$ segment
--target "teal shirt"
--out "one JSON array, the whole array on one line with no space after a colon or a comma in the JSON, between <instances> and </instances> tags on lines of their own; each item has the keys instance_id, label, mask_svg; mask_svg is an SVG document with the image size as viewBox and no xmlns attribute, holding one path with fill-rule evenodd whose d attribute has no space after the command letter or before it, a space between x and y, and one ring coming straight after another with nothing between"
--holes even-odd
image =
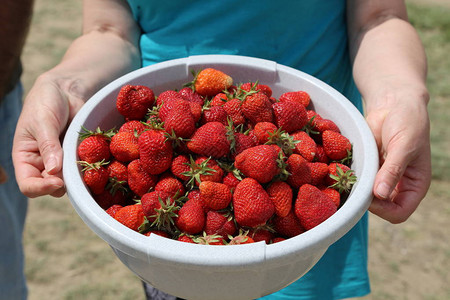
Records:
<instances>
[{"instance_id":1,"label":"teal shirt","mask_svg":"<svg viewBox=\"0 0 450 300\"><path fill-rule=\"evenodd\" d=\"M195 55L208 54L232 54L250 56L271 60L300 70L316 77L327 83L345 95L362 112L361 97L353 81L348 45L347 30L345 21L346 1L338 0L316 1L312 0L272 1L268 0L250 1L227 0L221 1L170 1L128 0L134 17L142 31L140 42L142 66L147 66L158 62ZM265 299L335 299L365 295L370 292L367 270L367 213L363 218L348 234L331 246L323 257L310 272L283 290L263 298Z\"/></svg>"}]
</instances>

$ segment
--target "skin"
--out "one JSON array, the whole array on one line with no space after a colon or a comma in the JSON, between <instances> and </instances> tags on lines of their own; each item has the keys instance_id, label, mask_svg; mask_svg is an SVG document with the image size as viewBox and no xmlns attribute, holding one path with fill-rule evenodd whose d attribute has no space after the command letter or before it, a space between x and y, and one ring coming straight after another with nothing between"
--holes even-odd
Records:
<instances>
[{"instance_id":1,"label":"skin","mask_svg":"<svg viewBox=\"0 0 450 300\"><path fill-rule=\"evenodd\" d=\"M429 189L431 174L429 131L429 122L427 110L428 94L425 84L426 70L426 60L422 45L414 29L406 20L406 10L403 1L386 0L382 1L348 1L348 30L355 80L364 98L368 123L374 133L380 152L381 163L373 191L375 197L370 208L373 213L393 223L404 222L415 210ZM121 1L91 1L85 5L83 35L74 42L59 65L39 77L26 100L16 133L13 154L18 182L22 192L31 197L49 194L55 196L64 195L64 183L61 177L62 161L60 138L70 121L86 100L96 91L112 79L139 67L139 52L138 45L139 29L133 20L127 4Z\"/></svg>"}]
</instances>

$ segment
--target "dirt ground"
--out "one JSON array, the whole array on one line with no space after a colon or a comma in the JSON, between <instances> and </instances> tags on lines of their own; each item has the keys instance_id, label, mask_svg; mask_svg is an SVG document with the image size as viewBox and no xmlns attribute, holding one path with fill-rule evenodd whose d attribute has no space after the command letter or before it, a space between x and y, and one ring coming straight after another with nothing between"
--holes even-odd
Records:
<instances>
[{"instance_id":1,"label":"dirt ground","mask_svg":"<svg viewBox=\"0 0 450 300\"><path fill-rule=\"evenodd\" d=\"M68 198L65 196L61 198L43 197L31 199L24 238L26 257L26 270L29 286L29 300L51 299L143 299L141 283L116 257L106 243L94 234L83 222L73 209ZM448 182L434 181L429 193L415 214L405 223L395 226L370 215L369 267L372 287L372 294L361 299L450 299L449 274L448 275L450 253L447 229L449 224L450 205L447 198ZM25 72L23 78L25 89L28 90L38 75L56 64L69 44L81 31L81 1L71 0L58 1L36 0L35 16L23 58ZM442 5L450 8L450 0L410 0L414 2L425 2L431 5Z\"/></svg>"}]
</instances>

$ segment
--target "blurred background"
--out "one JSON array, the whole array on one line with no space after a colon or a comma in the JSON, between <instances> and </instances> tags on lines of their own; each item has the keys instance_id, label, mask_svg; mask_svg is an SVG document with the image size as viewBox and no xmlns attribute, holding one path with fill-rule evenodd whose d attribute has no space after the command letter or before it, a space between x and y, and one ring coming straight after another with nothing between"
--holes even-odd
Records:
<instances>
[{"instance_id":1,"label":"blurred background","mask_svg":"<svg viewBox=\"0 0 450 300\"><path fill-rule=\"evenodd\" d=\"M450 223L450 162L449 158L450 134L447 122L450 110L450 0L411 0L407 1L411 23L416 27L426 48L429 66L428 86L431 94L429 109L431 120L433 179L429 193L416 212L406 223L394 225L370 215L369 268L373 294L360 299L410 299L415 300L450 299L450 252L448 230ZM57 299L144 299L141 281L117 259L110 247L87 227L73 209L68 199L65 195L61 198L45 197L31 199L24 237L29 295L30 300ZM81 0L37 0L31 29L23 55L24 73L22 78L27 92L38 76L58 63L72 40L81 33Z\"/></svg>"}]
</instances>

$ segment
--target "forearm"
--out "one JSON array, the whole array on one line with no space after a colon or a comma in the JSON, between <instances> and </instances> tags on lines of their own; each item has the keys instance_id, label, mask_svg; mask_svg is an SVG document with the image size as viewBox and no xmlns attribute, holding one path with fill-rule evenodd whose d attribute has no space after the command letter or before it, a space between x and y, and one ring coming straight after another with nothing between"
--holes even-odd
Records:
<instances>
[{"instance_id":1,"label":"forearm","mask_svg":"<svg viewBox=\"0 0 450 300\"><path fill-rule=\"evenodd\" d=\"M2 62L0 65L0 99L6 91L7 86L14 70L18 65L19 61L28 31L31 19L33 7L33 0L5 0L0 7L0 37L1 41L0 46L0 61Z\"/></svg>"},{"instance_id":2,"label":"forearm","mask_svg":"<svg viewBox=\"0 0 450 300\"><path fill-rule=\"evenodd\" d=\"M361 34L353 43L352 47L354 55L354 63L353 68L355 81L359 89L363 96L367 110L384 105L383 101L388 101L393 98L391 96L397 89L407 89L412 95L411 100L424 101L425 105L428 100L428 96L426 86L426 73L427 68L426 57L420 40L414 28L407 21L397 18L391 18Z\"/></svg>"}]
</instances>

